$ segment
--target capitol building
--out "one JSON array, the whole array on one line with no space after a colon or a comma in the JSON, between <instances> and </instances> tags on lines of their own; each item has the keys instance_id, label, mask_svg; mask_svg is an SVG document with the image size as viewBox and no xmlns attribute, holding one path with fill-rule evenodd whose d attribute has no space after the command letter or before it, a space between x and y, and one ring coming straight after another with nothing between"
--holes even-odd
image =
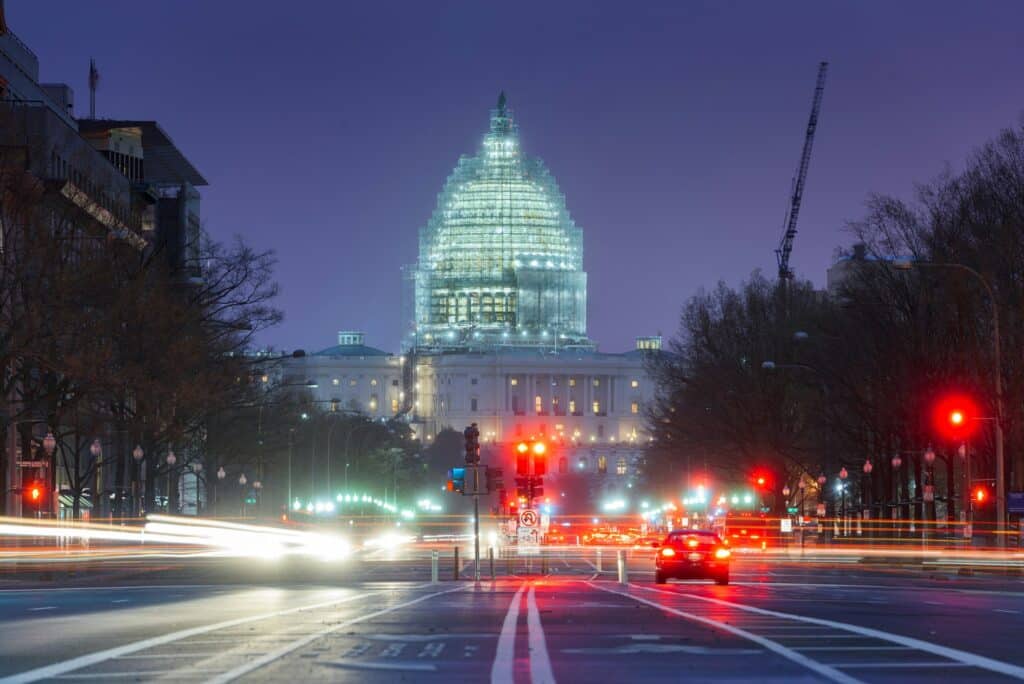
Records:
<instances>
[{"instance_id":1,"label":"capitol building","mask_svg":"<svg viewBox=\"0 0 1024 684\"><path fill-rule=\"evenodd\" d=\"M419 438L429 444L443 428L461 430L474 421L479 426L485 459L493 463L511 460L503 446L525 438L544 438L558 443L549 471L603 475L600 488L613 491L630 486L648 441L643 409L655 389L645 372L645 357L660 350L660 337L638 337L636 348L619 353L603 353L587 334L587 274L583 267L583 234L570 215L556 181L540 159L527 157L521 148L518 129L505 98L500 96L476 156L462 156L439 194L435 210L420 232L418 262L402 270L407 292L403 308L407 331L398 354L367 346L362 332L341 331L335 346L289 360L285 372L291 379L311 384L315 399L337 410L358 411L375 418L407 420Z\"/></svg>"}]
</instances>

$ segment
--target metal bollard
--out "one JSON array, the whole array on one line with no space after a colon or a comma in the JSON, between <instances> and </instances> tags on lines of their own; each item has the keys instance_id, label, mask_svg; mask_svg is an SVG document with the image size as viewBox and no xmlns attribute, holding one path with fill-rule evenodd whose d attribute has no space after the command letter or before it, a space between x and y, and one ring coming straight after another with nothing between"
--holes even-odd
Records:
<instances>
[{"instance_id":1,"label":"metal bollard","mask_svg":"<svg viewBox=\"0 0 1024 684\"><path fill-rule=\"evenodd\" d=\"M436 584L439 580L439 552L436 550L431 550L431 582Z\"/></svg>"},{"instance_id":2,"label":"metal bollard","mask_svg":"<svg viewBox=\"0 0 1024 684\"><path fill-rule=\"evenodd\" d=\"M490 573L491 581L495 581L495 568L494 547L488 547L488 556Z\"/></svg>"},{"instance_id":3,"label":"metal bollard","mask_svg":"<svg viewBox=\"0 0 1024 684\"><path fill-rule=\"evenodd\" d=\"M628 575L626 555L625 550L618 550L617 554L617 558L618 580L620 584L628 584Z\"/></svg>"},{"instance_id":4,"label":"metal bollard","mask_svg":"<svg viewBox=\"0 0 1024 684\"><path fill-rule=\"evenodd\" d=\"M603 572L602 561L602 553L601 549L596 549L596 570L598 573Z\"/></svg>"},{"instance_id":5,"label":"metal bollard","mask_svg":"<svg viewBox=\"0 0 1024 684\"><path fill-rule=\"evenodd\" d=\"M453 579L453 580L458 581L459 579L460 571L459 550L457 546L454 549Z\"/></svg>"}]
</instances>

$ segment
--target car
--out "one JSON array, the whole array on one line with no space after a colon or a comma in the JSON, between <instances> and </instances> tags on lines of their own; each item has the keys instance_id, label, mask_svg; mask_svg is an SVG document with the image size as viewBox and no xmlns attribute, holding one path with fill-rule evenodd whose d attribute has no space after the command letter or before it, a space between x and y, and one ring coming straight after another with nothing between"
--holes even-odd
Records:
<instances>
[{"instance_id":1,"label":"car","mask_svg":"<svg viewBox=\"0 0 1024 684\"><path fill-rule=\"evenodd\" d=\"M655 580L656 584L663 584L669 579L710 579L719 585L728 585L731 553L727 543L714 532L704 530L687 529L671 531L664 540L657 545Z\"/></svg>"}]
</instances>

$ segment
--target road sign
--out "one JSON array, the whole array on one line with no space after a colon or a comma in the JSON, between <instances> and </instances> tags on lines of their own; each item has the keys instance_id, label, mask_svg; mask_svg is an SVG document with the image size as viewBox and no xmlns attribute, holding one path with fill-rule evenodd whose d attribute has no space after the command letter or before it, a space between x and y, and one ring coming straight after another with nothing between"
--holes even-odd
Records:
<instances>
[{"instance_id":1,"label":"road sign","mask_svg":"<svg viewBox=\"0 0 1024 684\"><path fill-rule=\"evenodd\" d=\"M48 467L47 461L39 460L32 461L18 461L18 466L22 468L44 468Z\"/></svg>"},{"instance_id":2,"label":"road sign","mask_svg":"<svg viewBox=\"0 0 1024 684\"><path fill-rule=\"evenodd\" d=\"M469 465L465 467L465 482L464 495L488 495L485 467L477 465Z\"/></svg>"},{"instance_id":3,"label":"road sign","mask_svg":"<svg viewBox=\"0 0 1024 684\"><path fill-rule=\"evenodd\" d=\"M520 512L519 519L519 524L521 528L534 528L538 527L540 520L537 511L533 509L525 509Z\"/></svg>"},{"instance_id":4,"label":"road sign","mask_svg":"<svg viewBox=\"0 0 1024 684\"><path fill-rule=\"evenodd\" d=\"M792 519L788 518L780 518L780 532L785 533L791 533L793 530L792 523Z\"/></svg>"},{"instance_id":5,"label":"road sign","mask_svg":"<svg viewBox=\"0 0 1024 684\"><path fill-rule=\"evenodd\" d=\"M517 551L518 555L537 555L540 551L540 531L535 527L525 527L520 525L517 532Z\"/></svg>"},{"instance_id":6,"label":"road sign","mask_svg":"<svg viewBox=\"0 0 1024 684\"><path fill-rule=\"evenodd\" d=\"M1011 513L1024 513L1024 492L1007 492L1007 510Z\"/></svg>"}]
</instances>

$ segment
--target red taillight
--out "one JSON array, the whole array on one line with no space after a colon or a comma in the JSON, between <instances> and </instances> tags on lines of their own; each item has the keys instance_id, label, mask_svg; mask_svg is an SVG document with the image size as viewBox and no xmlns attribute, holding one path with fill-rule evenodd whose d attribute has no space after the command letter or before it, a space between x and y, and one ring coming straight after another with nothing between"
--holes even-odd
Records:
<instances>
[{"instance_id":1,"label":"red taillight","mask_svg":"<svg viewBox=\"0 0 1024 684\"><path fill-rule=\"evenodd\" d=\"M666 547L661 550L661 555L665 557L673 557L675 554L675 550L670 547Z\"/></svg>"},{"instance_id":2,"label":"red taillight","mask_svg":"<svg viewBox=\"0 0 1024 684\"><path fill-rule=\"evenodd\" d=\"M722 548L718 548L715 552L715 557L718 559L725 559L730 557L731 553L728 549Z\"/></svg>"}]
</instances>

